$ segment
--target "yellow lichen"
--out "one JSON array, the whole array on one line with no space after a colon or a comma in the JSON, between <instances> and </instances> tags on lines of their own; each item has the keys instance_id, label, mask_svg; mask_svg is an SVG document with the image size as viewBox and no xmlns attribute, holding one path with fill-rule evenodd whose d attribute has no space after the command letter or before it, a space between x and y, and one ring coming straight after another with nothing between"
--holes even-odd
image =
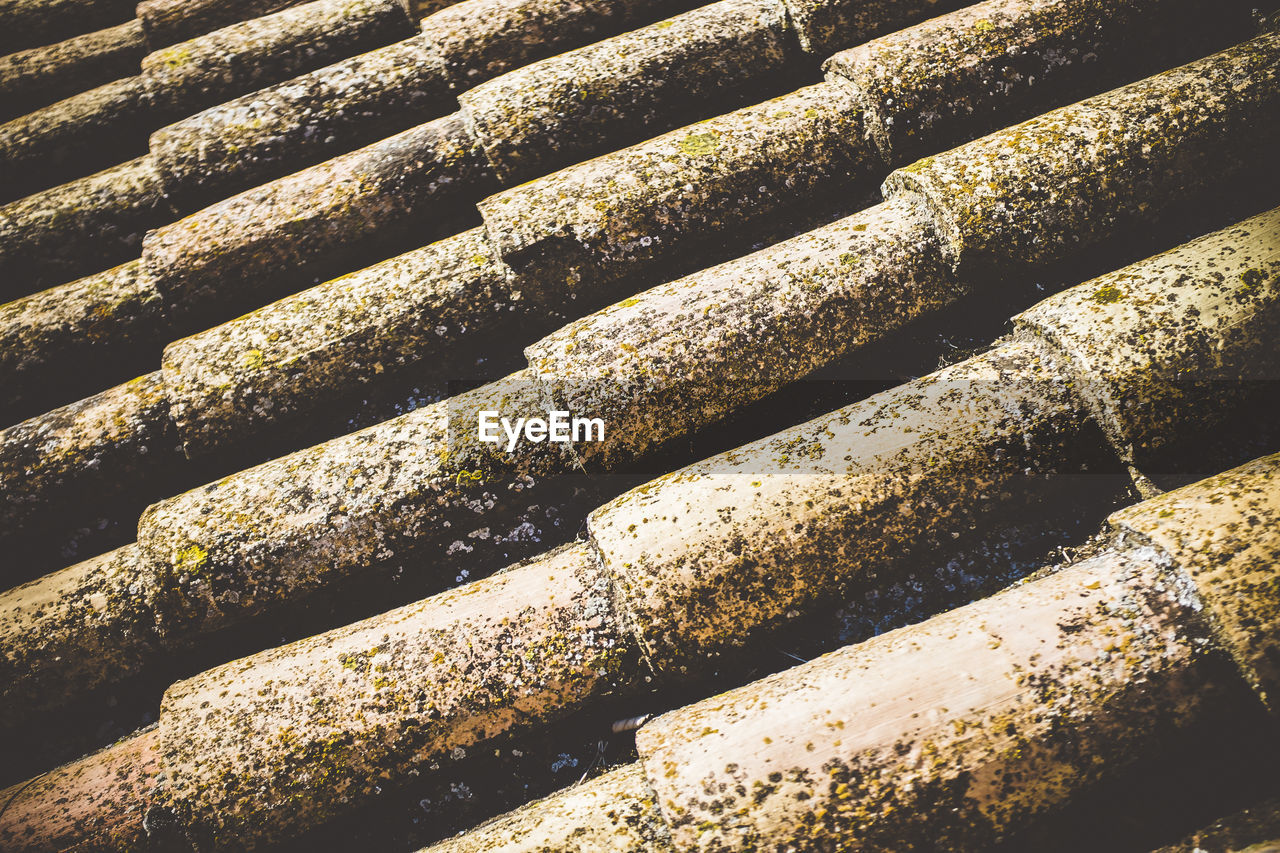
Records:
<instances>
[{"instance_id":1,"label":"yellow lichen","mask_svg":"<svg viewBox=\"0 0 1280 853\"><path fill-rule=\"evenodd\" d=\"M678 143L681 151L691 156L706 156L715 152L720 147L721 142L718 134L713 132L691 133Z\"/></svg>"}]
</instances>

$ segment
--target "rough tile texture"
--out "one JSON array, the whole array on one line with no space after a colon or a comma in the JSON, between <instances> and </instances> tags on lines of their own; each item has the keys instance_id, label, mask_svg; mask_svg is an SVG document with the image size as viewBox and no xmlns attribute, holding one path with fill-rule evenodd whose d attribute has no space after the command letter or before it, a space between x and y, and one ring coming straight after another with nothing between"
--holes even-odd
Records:
<instances>
[{"instance_id":1,"label":"rough tile texture","mask_svg":"<svg viewBox=\"0 0 1280 853\"><path fill-rule=\"evenodd\" d=\"M1049 113L947 153L924 159L889 176L885 193L919 193L934 212L951 254L961 262L984 267L1048 262L1146 215L1151 209L1206 190L1263 162L1259 158L1280 146L1280 122L1265 120L1280 108L1280 34L1272 33L1199 61ZM1111 172L1116 161L1128 163L1126 169ZM1224 148L1226 138L1237 143Z\"/></svg>"},{"instance_id":2,"label":"rough tile texture","mask_svg":"<svg viewBox=\"0 0 1280 853\"><path fill-rule=\"evenodd\" d=\"M868 173L878 160L863 142L859 111L851 91L841 84L823 84L672 132L651 141L601 157L492 196L479 204L481 213L502 257L532 283L525 288L531 298L555 303L599 283L633 273L752 223L801 199L813 204L834 193L844 196L853 180Z\"/></svg>"},{"instance_id":3,"label":"rough tile texture","mask_svg":"<svg viewBox=\"0 0 1280 853\"><path fill-rule=\"evenodd\" d=\"M32 113L0 125L0 184L7 200L32 193L145 153L146 137L156 120L153 107L146 97L141 77L128 77L84 92Z\"/></svg>"},{"instance_id":4,"label":"rough tile texture","mask_svg":"<svg viewBox=\"0 0 1280 853\"><path fill-rule=\"evenodd\" d=\"M501 181L513 184L704 116L712 95L720 108L760 96L761 89L776 85L793 58L784 16L773 0L726 0L512 72L466 92L459 99Z\"/></svg>"},{"instance_id":5,"label":"rough tile texture","mask_svg":"<svg viewBox=\"0 0 1280 853\"><path fill-rule=\"evenodd\" d=\"M454 105L452 94L515 67L610 35L654 11L653 5L618 1L581 5L545 0L468 0L426 18L422 35L368 52L237 99L167 127L152 136L151 148L163 164L168 191L195 199L212 198L282 175L315 161L383 137L446 112ZM466 57L448 54L458 41L466 44ZM456 65L464 59L476 64L463 73ZM536 20L545 39L530 31ZM686 0L666 4L683 7Z\"/></svg>"},{"instance_id":6,"label":"rough tile texture","mask_svg":"<svg viewBox=\"0 0 1280 853\"><path fill-rule=\"evenodd\" d=\"M501 243L508 239L507 230L544 224L551 250L543 253L562 268L576 263L575 255L556 242L575 229L597 245L579 250L588 256L584 263L643 268L655 258L696 257L695 247L731 233L734 246L751 241L752 226L781 213L794 198L810 205L826 194L843 192L849 176L841 161L852 156L841 147L860 135L844 118L852 106L838 79L825 87L804 90L774 103L746 109L685 132L677 132L504 194L485 204L491 231ZM964 24L971 16L1001 11L999 2L953 15L963 24L941 32L966 35L955 43L945 40L950 67L993 67L992 51L1004 58L1012 45L1016 57L1026 43L1010 40L1017 31L1007 10L999 28ZM1085 28L1082 17L1066 15L1046 21L1038 6L1018 11L1029 32L1049 33L1061 42L1080 29L1091 43L1107 41L1101 34L1125 35L1137 7L1128 7ZM526 281L569 282L579 270L543 269L520 255L527 250L503 247L509 257L526 265ZM1101 86L1117 69L1092 63L1077 63L1057 72L1056 80L1090 80ZM1018 93L1034 88L1015 77L965 107L1009 102L1022 106ZM533 286L530 294L561 298L565 289ZM938 23L916 27L922 34L912 45L940 32ZM518 204L508 213L500 205L534 195L531 205ZM935 122L928 130L948 138L954 129ZM1055 55L1047 48L1035 58L1052 67ZM894 50L909 52L895 35L886 40ZM1008 60L1010 67L1026 68L1021 58ZM1141 8L1152 19L1162 7ZM848 58L840 68L861 67ZM552 205L573 207L557 215ZM597 199L593 204L572 202L577 198ZM808 182L796 178L809 168ZM958 83L951 77L934 83ZM617 234L597 234L609 228Z\"/></svg>"},{"instance_id":7,"label":"rough tile texture","mask_svg":"<svg viewBox=\"0 0 1280 853\"><path fill-rule=\"evenodd\" d=\"M1032 470L1054 470L1089 446L1086 418L1033 347L1011 344L738 449L656 479L592 513L587 524L609 571L617 577L649 662L659 674L701 673L737 644L818 600L840 600L841 592L861 571L882 571L903 556L965 523L972 514L992 511L1005 484Z\"/></svg>"},{"instance_id":8,"label":"rough tile texture","mask_svg":"<svg viewBox=\"0 0 1280 853\"><path fill-rule=\"evenodd\" d=\"M162 183L151 157L144 156L67 184L20 199L0 208L0 300L13 299L88 273L94 273L138 255L147 230L171 220L176 212L163 194Z\"/></svg>"},{"instance_id":9,"label":"rough tile texture","mask_svg":"<svg viewBox=\"0 0 1280 853\"><path fill-rule=\"evenodd\" d=\"M1262 660L1274 634L1276 519L1280 512L1279 454L1117 513L1112 520L1125 531L1108 546L1059 570L1048 569L992 597L845 648L659 717L637 731L638 763L531 804L429 849L438 853L575 850L579 839L600 831L612 839L622 816L649 813L655 827L635 848L656 842L681 850L985 850L1139 758L1182 747L1192 725L1253 709L1215 640L1247 660ZM1274 835L1274 801L1170 849L1198 849L1238 850L1231 840ZM581 811L589 805L607 818L588 827ZM790 539L809 535L804 524L787 528Z\"/></svg>"},{"instance_id":10,"label":"rough tile texture","mask_svg":"<svg viewBox=\"0 0 1280 853\"><path fill-rule=\"evenodd\" d=\"M457 117L450 116L418 127L269 184L235 196L149 234L144 242L143 262L155 276L161 293L193 310L198 306L213 309L207 319L217 322L312 282L321 273L365 254L363 243L413 231L426 236L450 202L483 192L490 180L482 158Z\"/></svg>"},{"instance_id":11,"label":"rough tile texture","mask_svg":"<svg viewBox=\"0 0 1280 853\"><path fill-rule=\"evenodd\" d=\"M646 269L655 259L718 260L728 247L748 244L772 217L793 213L787 206L799 200L807 208L826 196L843 194L849 174L841 174L842 145L854 143L860 132L841 118L852 108L841 77L837 74L826 88L804 90L772 104L746 109L685 132L677 132L511 191L484 204L492 232L502 244L511 229L546 225L548 251L542 252L557 268L538 267L539 249L503 248L509 258L524 265L530 295L559 299L574 288L537 286L537 281L570 282L584 273L576 266L602 264L623 269ZM1039 61L1056 86L1104 85L1122 70L1122 63L1060 62L1070 51L1052 46L1072 44L1075 51L1123 40L1137 19L1158 20L1165 8L1152 0L1136 1L1088 23L1078 7L1063 3L1048 11L1036 5L1011 10L995 1L914 28L912 36L899 34L884 38L885 49L870 52L876 57L911 55L935 76L920 85L969 91L965 69L978 68L988 88L975 90L952 110L1007 119L1003 104L1026 110L1023 92L1044 90L1044 81L1033 86L1028 67ZM898 65L869 59L858 50L846 52L832 69L864 81L897 73ZM238 101L221 111L224 119L240 126L256 124L267 93ZM181 174L198 175L234 134L218 133L197 151ZM931 122L926 131L945 140L976 127L970 119ZM876 102L868 119L874 127L907 113ZM575 230L599 243L588 249L569 242L567 252L558 241ZM554 205L572 207L562 197L600 199L547 217ZM499 206L535 193L536 210L517 205L507 214ZM267 125L261 131L269 148L284 140ZM947 62L930 62L931 52L915 48L937 44ZM189 134L165 132L158 135L176 146ZM310 123L301 132L304 138L320 139L323 135ZM794 174L810 167L812 179L801 187ZM236 162L255 169L253 158L238 158ZM702 256L704 244L715 249ZM311 91L303 84L299 98ZM1028 59L1029 44L1038 46Z\"/></svg>"},{"instance_id":12,"label":"rough tile texture","mask_svg":"<svg viewBox=\"0 0 1280 853\"><path fill-rule=\"evenodd\" d=\"M224 103L158 130L150 138L150 148L164 175L166 188L188 210L203 200L214 200L384 137L449 111L448 89L434 55L417 39L408 39L349 59Z\"/></svg>"},{"instance_id":13,"label":"rough tile texture","mask_svg":"<svg viewBox=\"0 0 1280 853\"><path fill-rule=\"evenodd\" d=\"M574 545L466 586L297 643L257 654L174 685L165 693L160 730L165 773L163 800L191 836L235 839L248 847L288 837L372 798L384 787L414 778L430 764L509 734L533 730L579 707L596 702L635 667L625 634L615 622L607 583L586 545Z\"/></svg>"},{"instance_id":14,"label":"rough tile texture","mask_svg":"<svg viewBox=\"0 0 1280 853\"><path fill-rule=\"evenodd\" d=\"M125 22L134 17L134 0L0 0L0 54L10 54L19 50L48 45L92 31L110 27Z\"/></svg>"},{"instance_id":15,"label":"rough tile texture","mask_svg":"<svg viewBox=\"0 0 1280 853\"><path fill-rule=\"evenodd\" d=\"M1134 758L1177 743L1176 735L1226 692L1206 662L1204 627L1180 594L1183 590L1148 554L1110 553L909 627L872 638L758 682L660 717L637 732L638 750L677 849L983 850Z\"/></svg>"},{"instance_id":16,"label":"rough tile texture","mask_svg":"<svg viewBox=\"0 0 1280 853\"><path fill-rule=\"evenodd\" d=\"M1076 403L1069 389L1081 389L1057 354L1045 360L1034 342L1012 345L644 486L601 510L591 521L591 535L624 590L640 589L627 602L627 620L678 648L648 647L663 676L711 664L731 648L716 646L717 624L691 643L679 632L699 629L708 609L733 621L735 643L842 591L860 565L886 568L981 513L1013 509L1000 503L1004 485L1034 469L1071 470L1088 465L1103 443L1083 414L1098 407ZM201 622L232 624L247 612L268 611L310 585L337 583L356 566L370 567L395 553L374 554L369 547L435 548L444 541L411 531L506 523L509 513L483 489L472 521L454 511L474 499L475 486L511 476L545 478L565 473L587 455L578 447L572 460L528 444L512 458L469 445L475 409L503 399L518 412L534 411L547 395L526 373L434 409L427 421L420 412L234 476L157 506L142 532L153 536L146 571L159 592L154 606L168 642L179 642L202 630ZM839 224L847 239L896 244L901 257L880 246L886 263L922 264L915 276L933 267L945 281L946 271L936 247L911 242L923 238L921 224L889 204ZM693 402L656 398L647 411L674 420L667 434L695 430L740 399L742 382L715 377ZM412 469L436 491L435 506L420 482L385 486L388 446L398 465L409 465L424 450L397 442L429 421L442 430L421 444L447 461L441 469ZM262 569L291 559L294 534L329 575L294 573L285 578L255 579ZM1095 343L1113 340L1119 324L1094 324L1086 306L1073 309L1080 339L1092 334ZM776 361L777 382L798 378L820 357L813 349L797 369L776 354L788 346L784 340L760 359ZM1176 327L1147 332L1151 359L1179 338ZM618 382L601 412L630 403L633 386ZM1248 339L1228 338L1221 356L1229 362L1248 350ZM793 323L814 315L806 302L786 299ZM297 507L272 508L283 483L297 495ZM211 570L209 542L230 526L236 533L221 545ZM276 600L245 601L271 584L282 584ZM705 350L704 363L730 363L727 348ZM355 500L364 505L350 534L344 508ZM609 463L645 452L622 444ZM806 255L796 253L794 243L786 269L795 269ZM780 593L784 571L795 579ZM1200 413L1222 408L1211 399ZM1093 293L1089 282L1075 292ZM785 541L772 534L786 527Z\"/></svg>"},{"instance_id":17,"label":"rough tile texture","mask_svg":"<svg viewBox=\"0 0 1280 853\"><path fill-rule=\"evenodd\" d=\"M298 0L142 0L137 6L137 17L142 21L149 43L153 48L172 44L241 21L266 15L294 4Z\"/></svg>"},{"instance_id":18,"label":"rough tile texture","mask_svg":"<svg viewBox=\"0 0 1280 853\"><path fill-rule=\"evenodd\" d=\"M139 850L146 842L145 815L159 763L158 732L154 727L31 781L0 792L0 801L9 805L0 815L0 843L7 849L34 851L58 851L76 848L88 850ZM64 796L65 791L76 791L74 799Z\"/></svg>"},{"instance_id":19,"label":"rough tile texture","mask_svg":"<svg viewBox=\"0 0 1280 853\"><path fill-rule=\"evenodd\" d=\"M0 716L0 724L12 726L45 709L55 707L72 697L84 695L101 685L115 683L154 661L158 650L153 630L155 618L148 601L149 578L141 571L135 546L129 545L0 593Z\"/></svg>"},{"instance_id":20,"label":"rough tile texture","mask_svg":"<svg viewBox=\"0 0 1280 853\"><path fill-rule=\"evenodd\" d=\"M607 570L625 592L626 611L660 676L679 676L686 663L696 670L742 639L836 593L859 566L893 567L893 560L970 521L968 514L1002 509L1001 486L1031 469L1075 465L1089 444L1084 408L1073 403L1061 368L1027 344L1016 343L642 487L595 514L589 528ZM171 809L187 827L256 844L373 791L367 760L397 779L430 755L494 736L511 723L509 690L470 668L462 679L422 675L473 657L509 677L514 664L483 649L545 649L574 676L583 677L578 649L561 635L568 615L594 633L611 610L589 545L547 556L570 563L561 575L540 561L467 588L214 671L174 689L163 722L165 777L174 784ZM982 618L967 631L915 629L936 638L970 638L960 651L988 675L997 661L1010 678L979 680L985 692L963 727L918 710L935 706L935 694L908 691L883 704L855 690L845 699L881 707L889 726L866 746L834 725L815 740L781 727L774 755L824 762L818 743L849 763L869 761L884 774L841 774L841 785L871 779L868 796L902 804L892 814L927 815L928 827L880 822L869 830L980 846L1061 799L1081 782L1151 745L1150 684L1165 692L1154 701L1194 696L1159 722L1176 728L1213 697L1201 665L1201 626L1190 616L1161 621L1166 611L1188 612L1185 583L1171 583L1143 557L1143 565L1117 579L1091 576L1039 601L1052 618L1033 619L1039 605L997 608L1016 641L996 655L1007 634ZM361 576L382 557L374 548L422 547L432 493L447 522L492 510L493 498L475 485L563 472L568 459L537 446L516 461L470 442L467 414L477 407L530 412L542 397L523 374L457 400L454 413L436 407L231 477L154 508L143 521L140 551L165 641L294 599L301 591L357 569ZM746 806L776 838L804 838L814 824L795 817L792 799L767 791ZM808 798L842 805L823 832L864 831L861 806L812 771L793 777L795 786L819 785ZM382 700L421 699L423 690L448 698L435 729L386 725L379 714L403 721L403 707ZM584 695L552 680L521 710L549 720ZM695 716L686 764L725 760L700 750L728 730ZM899 734L937 747L949 760L900 766ZM718 814L694 785L677 781L672 822L677 833L689 831L683 796ZM1033 773L1043 784L1005 789L1003 775L965 775L998 759L1009 774ZM663 580L637 595L635 537ZM1014 675L1043 670L1079 689L1044 693ZM207 698L248 680L235 699L244 714L205 711ZM530 642L471 642L489 630L535 632ZM457 653L404 663L415 649L452 649L439 621L459 641ZM303 564L278 549L282 532L312 551ZM887 662L888 669L935 688L947 680ZM703 821L691 831L737 833L743 824ZM272 755L246 776L239 759L245 751ZM1045 647L1031 626L1075 638ZM1102 656L1087 640L1095 635L1127 654ZM732 620L734 632L705 633L708 619ZM317 777L334 799L299 794ZM1114 715L1144 714L1144 726L1112 725ZM592 671L584 677L611 681L635 669ZM1063 710L1076 737L1063 741L1055 709ZM287 506L253 499L254 494L292 494ZM1040 649L1015 671L1007 655ZM260 540L211 537L231 527ZM519 618L498 619L497 602L518 609ZM334 565L360 548L363 565ZM774 731L771 716L750 731ZM699 706L683 714L724 714Z\"/></svg>"},{"instance_id":21,"label":"rough tile texture","mask_svg":"<svg viewBox=\"0 0 1280 853\"><path fill-rule=\"evenodd\" d=\"M369 371L427 355L429 347L447 352L458 340L453 328L479 329L504 308L501 293L474 289L491 253L483 232L474 232L448 250L454 255L442 263L444 247L415 252L289 299L226 327L175 345L167 361L170 378L189 430L211 430L222 442L260 417L268 420L323 398L322 388L333 387L339 369L350 383ZM565 194L568 184L594 187L579 207L610 223L618 231L598 246L608 260L637 264L671 256L701 238L733 230L779 203L847 185L849 173L860 170L856 116L849 114L850 99L837 86L817 87L639 146L564 176L564 184L550 178L532 201L522 199L522 210L538 210L541 199ZM554 291L555 276L539 268L519 282L522 300L559 302L568 294ZM425 318L440 315L445 331L426 325L431 334L405 333L401 316L425 323L415 312L426 309ZM422 288L423 264L435 265L436 287ZM214 444L191 435L188 448L195 450ZM312 395L283 393L285 388L313 387ZM446 306L440 299L451 300L454 320L439 314ZM294 354L303 352L316 369L298 364ZM245 353L256 348L264 354L246 361ZM270 376L289 376L285 387ZM337 322L341 338L328 333ZM224 353L211 358L209 345ZM688 140L713 140L699 147ZM321 347L317 334L332 342ZM390 314L379 305L395 306ZM415 292L403 292L410 282ZM219 395L226 403L211 403Z\"/></svg>"},{"instance_id":22,"label":"rough tile texture","mask_svg":"<svg viewBox=\"0 0 1280 853\"><path fill-rule=\"evenodd\" d=\"M413 33L413 25L401 0L317 0L263 17L247 20L151 53L141 64L149 95L158 102L182 110L184 114L298 75L330 63L405 38Z\"/></svg>"},{"instance_id":23,"label":"rough tile texture","mask_svg":"<svg viewBox=\"0 0 1280 853\"><path fill-rule=\"evenodd\" d=\"M832 53L897 29L911 23L946 13L963 5L963 0L851 0L784 0L786 11L796 30L796 35L803 49L812 56L824 58Z\"/></svg>"},{"instance_id":24,"label":"rough tile texture","mask_svg":"<svg viewBox=\"0 0 1280 853\"><path fill-rule=\"evenodd\" d=\"M0 117L17 116L107 82L136 74L138 65L146 51L140 23L134 20L103 30L87 33L65 41L0 57Z\"/></svg>"},{"instance_id":25,"label":"rough tile texture","mask_svg":"<svg viewBox=\"0 0 1280 853\"><path fill-rule=\"evenodd\" d=\"M69 377L62 382L91 394L93 379L114 373L114 362L134 363L143 355L158 353L174 331L167 319L163 300L136 260L103 272L5 304L0 304L0 374L6 378L0 391L0 409L23 406L28 399L47 397L49 377ZM77 371L89 374L83 382ZM96 368L105 361L104 370Z\"/></svg>"},{"instance_id":26,"label":"rough tile texture","mask_svg":"<svg viewBox=\"0 0 1280 853\"><path fill-rule=\"evenodd\" d=\"M672 14L697 5L696 0L596 0L588 4L564 0L464 0L448 6L423 19L421 26L424 40L440 58L452 87L462 92L482 82L535 61L599 40L666 14Z\"/></svg>"},{"instance_id":27,"label":"rough tile texture","mask_svg":"<svg viewBox=\"0 0 1280 853\"><path fill-rule=\"evenodd\" d=\"M168 413L168 403L159 371L0 431L0 529L7 535L20 535L48 518L50 508L73 503L77 492L91 491L106 501L154 469L176 464L180 454ZM0 580L22 570L22 566L8 565Z\"/></svg>"},{"instance_id":28,"label":"rough tile texture","mask_svg":"<svg viewBox=\"0 0 1280 853\"><path fill-rule=\"evenodd\" d=\"M531 370L547 387L558 408L602 416L610 426L607 442L578 447L582 460L608 468L617 461L653 450L668 438L692 433L923 314L954 301L963 291L943 262L926 218L902 204L884 204L741 258L652 289L568 325L526 350Z\"/></svg>"},{"instance_id":29,"label":"rough tile texture","mask_svg":"<svg viewBox=\"0 0 1280 853\"><path fill-rule=\"evenodd\" d=\"M1280 210L1274 210L1086 283L1047 300L1014 319L1024 336L1041 336L1064 355L1074 383L1087 391L1100 421L1129 460L1141 465L1178 436L1223 426L1228 413L1261 394L1272 395L1280 375L1280 354L1274 345L1280 332Z\"/></svg>"},{"instance_id":30,"label":"rough tile texture","mask_svg":"<svg viewBox=\"0 0 1280 853\"><path fill-rule=\"evenodd\" d=\"M417 382L448 381L466 367L468 358L481 351L494 326L515 311L504 266L496 259L481 229L474 229L299 293L226 324L171 344L165 351L163 370L174 419L189 455L231 445L271 424L317 413L340 388L349 391L434 353L414 374Z\"/></svg>"},{"instance_id":31,"label":"rough tile texture","mask_svg":"<svg viewBox=\"0 0 1280 853\"><path fill-rule=\"evenodd\" d=\"M1245 678L1273 713L1280 712L1280 547L1280 455L1273 455L1201 482L1171 492L1112 516L1110 522L1121 530L1157 547L1190 576L1219 644L1231 654Z\"/></svg>"},{"instance_id":32,"label":"rough tile texture","mask_svg":"<svg viewBox=\"0 0 1280 853\"><path fill-rule=\"evenodd\" d=\"M402 566L411 556L425 564L423 571L444 572L451 544L465 540L471 531L509 523L521 493L548 475L568 470L569 462L560 445L525 443L522 452L509 455L496 444L478 443L474 426L479 409L492 409L514 418L543 410L536 386L521 372L443 403L429 405L375 426L268 462L149 507L139 522L139 544L154 573L173 598L160 618L162 634L189 635L284 606L307 591L371 576L370 570L393 559Z\"/></svg>"},{"instance_id":33,"label":"rough tile texture","mask_svg":"<svg viewBox=\"0 0 1280 853\"><path fill-rule=\"evenodd\" d=\"M640 764L629 764L606 773L584 785L572 786L542 800L538 800L456 837L431 847L432 853L548 853L555 850L564 853L597 853L604 850L638 853L675 853Z\"/></svg>"},{"instance_id":34,"label":"rough tile texture","mask_svg":"<svg viewBox=\"0 0 1280 853\"><path fill-rule=\"evenodd\" d=\"M769 629L968 526L977 515L1011 510L1006 485L1040 472L1074 470L1103 444L1063 342L1143 333L1128 375L1246 363L1259 335L1240 318L1269 317L1270 290L1257 291L1181 299L1184 283L1160 285L1172 323L1095 312L1097 285L1059 335L1018 339L960 365L649 484L595 513L588 528L595 540L477 585L203 675L172 690L162 725L170 810L192 833L256 844L290 835L375 794L383 774L400 783L427 759L565 714L644 670L615 662L591 632L620 643L604 578L625 594L625 616L659 677L695 676ZM1209 697L1199 655L1208 632L1187 611L1186 585L1134 592L1168 577L1147 562L999 614L1019 638L997 653L990 623L965 633L974 662L1057 676L1068 696L1006 678L969 729L932 715L939 693L881 704L888 733L775 738L778 756L800 770L786 784L810 796L802 813L784 792L734 789L740 770L709 749L732 727L746 743L774 725L696 716L677 743L699 744L667 779L688 773L664 798L681 806L673 822L694 840L815 846L818 832L868 832L871 843L895 837L981 846L1094 778L1094 755L1114 764L1152 745L1150 725L1114 725L1107 715L1178 725ZM145 623L163 645L202 641L202 634L296 607L302 595L379 582L384 569L437 575L471 558L453 556L530 505L528 491L578 469L580 454L531 444L514 456L474 441L474 410L544 411L549 383L523 372L459 398L225 478L150 508L122 576L78 566L3 600L24 627L18 647L66 642L62 667L107 681L135 666L130 635L93 667L92 650L118 629ZM555 192L529 210L553 222L524 255L494 243L495 223L297 297L175 351L164 380L176 386L208 366L181 417L216 437L271 418L269 407L314 406L323 383L361 383L382 361L399 370L433 339L474 332L473 301L554 295L560 265L534 280L527 271L567 245L609 277L647 264L656 228L667 251L693 251L674 236L743 231L753 193L817 203L878 163L847 83L834 80L739 114L733 126L708 122L579 169L614 186L617 205L564 211ZM661 370L652 406L696 406L672 431L688 430L864 341L878 329L954 299L972 256L933 237L927 193L904 184L888 204L727 268L705 272L593 319L579 361L638 376L647 364ZM149 241L146 263L160 262L159 293L194 307L266 298L260 283L283 266L299 281L389 227L417 228L411 205L433 210L456 155L480 184L493 181L461 117L229 202ZM1266 158L1269 136L1238 116L1275 105L1231 76L1208 73L1207 90L1229 80L1232 99L1198 98L1183 124L1167 118L1197 86L1173 89L1103 126L1115 157L1097 160L1098 209L1130 206L1153 185L1195 192ZM35 473L36 490L72 487L41 453L69 456L132 441L110 431L137 419L171 442L170 403L153 377L2 435L22 467L2 482ZM1089 216L1071 207L1071 215L1038 223L1019 213L980 248L1008 250L988 262L1016 268L1020 241L1037 248ZM1219 618L1220 633L1261 685L1269 647ZM974 191L986 209L1038 212L1015 179ZM859 785L912 818L873 824L845 796ZM1232 575L1223 587L1270 607L1274 586ZM1225 348L1200 361L1168 355L1213 333ZM652 810L621 785L623 832ZM633 360L611 352L597 336L621 334L646 345ZM705 352L692 368L670 338L694 332ZM1062 131L1020 141L1052 164ZM734 324L757 323L758 351L723 333ZM119 480L136 472L106 453L88 460ZM730 373L720 390L696 372L717 357ZM899 275L890 317L865 313ZM1145 704L1156 690L1179 711L1156 718ZM14 682L53 677L27 657ZM68 636L85 603L94 612L91 632ZM1142 138L1172 128L1186 141L1168 147ZM144 596L115 600L105 590L144 584ZM1240 50L1258 65L1275 61L1257 42ZM928 760L905 763L893 748L905 741ZM798 343L805 325L840 340ZM1218 398L1177 398L1178 406L1222 407ZM615 401L641 427L655 414ZM1038 158L1013 159L1040 181ZM1038 779L1017 787L993 770ZM871 683L911 674L891 665ZM947 680L916 672L923 691ZM611 446L617 460L649 449ZM741 831L755 809L762 832ZM504 253L525 277L509 280ZM1088 231L1073 251L1109 232ZM595 829L616 838L603 816Z\"/></svg>"},{"instance_id":35,"label":"rough tile texture","mask_svg":"<svg viewBox=\"0 0 1280 853\"><path fill-rule=\"evenodd\" d=\"M1198 55L1226 29L1236 29L1237 40L1245 37L1243 3L1206 4L1184 0L1032 0L988 0L836 54L823 65L829 74L849 79L867 96L869 126L883 154L898 165L1099 90L1151 74ZM1144 42L1144 50L1131 49L1137 40Z\"/></svg>"}]
</instances>

